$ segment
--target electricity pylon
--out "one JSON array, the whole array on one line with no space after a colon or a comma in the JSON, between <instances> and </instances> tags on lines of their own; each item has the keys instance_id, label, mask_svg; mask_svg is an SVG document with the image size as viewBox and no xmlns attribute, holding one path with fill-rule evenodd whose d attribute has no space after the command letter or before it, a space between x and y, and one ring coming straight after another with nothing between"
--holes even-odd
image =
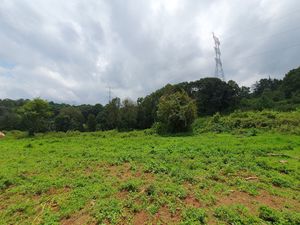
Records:
<instances>
[{"instance_id":1,"label":"electricity pylon","mask_svg":"<svg viewBox=\"0 0 300 225\"><path fill-rule=\"evenodd\" d=\"M219 38L218 40L218 36L217 38L213 32L212 35L213 33L213 37L215 45L214 50L215 48L215 60L216 64L215 71L215 76L219 78L224 81L225 81L224 71L223 70L221 58L220 43Z\"/></svg>"}]
</instances>

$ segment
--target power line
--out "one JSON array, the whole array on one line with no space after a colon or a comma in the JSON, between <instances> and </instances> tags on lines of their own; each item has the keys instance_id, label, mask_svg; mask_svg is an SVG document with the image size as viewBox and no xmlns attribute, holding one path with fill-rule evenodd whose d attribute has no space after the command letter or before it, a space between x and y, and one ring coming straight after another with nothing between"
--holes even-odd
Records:
<instances>
[{"instance_id":1,"label":"power line","mask_svg":"<svg viewBox=\"0 0 300 225\"><path fill-rule=\"evenodd\" d=\"M262 55L267 53L274 52L285 49L294 48L292 47L300 46L300 42L298 43L296 43L292 45L285 47L281 48L273 49L266 51L265 51L255 54L248 56L241 56L237 58L241 58L245 59L250 58L256 56Z\"/></svg>"},{"instance_id":2,"label":"power line","mask_svg":"<svg viewBox=\"0 0 300 225\"><path fill-rule=\"evenodd\" d=\"M255 29L256 28L259 26L273 23L283 19L289 17L293 14L300 12L300 9L296 9L298 10L295 10L291 12L289 12L285 15L272 20L273 21L267 21L251 27L249 27L241 31L243 32ZM222 39L225 43L227 40L227 39L231 39L231 38L236 36L241 33L240 31L238 32L236 32L236 34L231 35L223 37ZM273 17L269 18L269 19L273 19L271 18ZM273 18L275 17L274 15Z\"/></svg>"},{"instance_id":3,"label":"power line","mask_svg":"<svg viewBox=\"0 0 300 225\"><path fill-rule=\"evenodd\" d=\"M270 52L275 52L284 49L288 49L299 46L300 44L299 42L297 42L291 45L287 46L285 46L280 48L272 49L265 51L250 55L246 56L241 56L237 58L247 58L255 57L260 55L267 54ZM266 39L274 36L283 34L289 32L293 31L298 30L300 29L300 26L298 26L288 29L284 30L286 31L281 31L270 35L266 37L260 37L256 39ZM225 47L226 49L226 46Z\"/></svg>"},{"instance_id":4,"label":"power line","mask_svg":"<svg viewBox=\"0 0 300 225\"><path fill-rule=\"evenodd\" d=\"M300 28L300 26L296 26L296 27L291 28L284 31L279 31L281 32L274 33L270 35L262 37L256 37L253 39L258 40L269 39L269 38L280 35L293 31L299 30ZM226 48L226 44L224 47ZM231 47L233 46L228 46Z\"/></svg>"}]
</instances>

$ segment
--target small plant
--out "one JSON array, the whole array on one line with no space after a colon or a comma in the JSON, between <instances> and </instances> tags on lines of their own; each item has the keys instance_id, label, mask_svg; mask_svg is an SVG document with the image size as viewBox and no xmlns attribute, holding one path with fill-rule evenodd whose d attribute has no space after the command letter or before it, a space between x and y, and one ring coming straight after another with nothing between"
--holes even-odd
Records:
<instances>
[{"instance_id":1,"label":"small plant","mask_svg":"<svg viewBox=\"0 0 300 225\"><path fill-rule=\"evenodd\" d=\"M281 215L276 211L266 206L263 206L259 208L259 217L265 221L267 221L273 223L279 223L280 221Z\"/></svg>"},{"instance_id":2,"label":"small plant","mask_svg":"<svg viewBox=\"0 0 300 225\"><path fill-rule=\"evenodd\" d=\"M202 202L207 206L212 206L216 204L217 200L215 196L213 194L209 193L205 193L205 194L200 193L198 194L197 195L197 196L201 201Z\"/></svg>"},{"instance_id":3,"label":"small plant","mask_svg":"<svg viewBox=\"0 0 300 225\"><path fill-rule=\"evenodd\" d=\"M130 180L122 184L120 190L122 191L135 192L139 191L140 181L138 180Z\"/></svg>"},{"instance_id":4,"label":"small plant","mask_svg":"<svg viewBox=\"0 0 300 225\"><path fill-rule=\"evenodd\" d=\"M156 191L156 190L155 186L151 184L152 185L150 185L145 189L145 193L150 196L150 195L154 195Z\"/></svg>"},{"instance_id":5,"label":"small plant","mask_svg":"<svg viewBox=\"0 0 300 225\"><path fill-rule=\"evenodd\" d=\"M26 148L32 148L34 146L30 143L24 146Z\"/></svg>"},{"instance_id":6,"label":"small plant","mask_svg":"<svg viewBox=\"0 0 300 225\"><path fill-rule=\"evenodd\" d=\"M249 213L248 209L241 205L233 205L235 206L224 207L226 206L218 207L215 211L214 216L220 220L228 223L229 224L238 224L242 225L255 224L259 224L260 220L254 216L253 216Z\"/></svg>"},{"instance_id":7,"label":"small plant","mask_svg":"<svg viewBox=\"0 0 300 225\"><path fill-rule=\"evenodd\" d=\"M147 209L152 215L156 214L159 210L160 206L159 204L150 204L147 208Z\"/></svg>"},{"instance_id":8,"label":"small plant","mask_svg":"<svg viewBox=\"0 0 300 225\"><path fill-rule=\"evenodd\" d=\"M4 190L11 186L12 184L13 186L13 182L10 180L0 176L0 190Z\"/></svg>"},{"instance_id":9,"label":"small plant","mask_svg":"<svg viewBox=\"0 0 300 225\"><path fill-rule=\"evenodd\" d=\"M151 161L148 163L147 163L146 167L144 171L144 172L149 173L162 173L167 174L169 172L169 168L164 164L159 162Z\"/></svg>"},{"instance_id":10,"label":"small plant","mask_svg":"<svg viewBox=\"0 0 300 225\"><path fill-rule=\"evenodd\" d=\"M112 224L116 224L119 220L122 210L122 206L120 202L116 200L112 199L107 199L109 200L102 200L96 203L94 214L95 218L97 219L100 224L102 224L105 220Z\"/></svg>"},{"instance_id":11,"label":"small plant","mask_svg":"<svg viewBox=\"0 0 300 225\"><path fill-rule=\"evenodd\" d=\"M190 207L190 208L185 209L183 213L183 223L181 224L206 224L207 222L207 215L204 209L198 208L194 208Z\"/></svg>"},{"instance_id":12,"label":"small plant","mask_svg":"<svg viewBox=\"0 0 300 225\"><path fill-rule=\"evenodd\" d=\"M187 194L184 188L182 188L182 187L172 183L168 183L163 186L161 191L166 195L169 196L173 196L177 197L181 199L184 199L187 195Z\"/></svg>"},{"instance_id":13,"label":"small plant","mask_svg":"<svg viewBox=\"0 0 300 225\"><path fill-rule=\"evenodd\" d=\"M251 136L257 136L257 132L258 134L257 130L252 128L253 129L251 129L247 132L246 136L250 137Z\"/></svg>"},{"instance_id":14,"label":"small plant","mask_svg":"<svg viewBox=\"0 0 300 225\"><path fill-rule=\"evenodd\" d=\"M272 184L279 187L290 187L291 185L289 181L283 178L279 177L275 177L273 178L272 179Z\"/></svg>"}]
</instances>

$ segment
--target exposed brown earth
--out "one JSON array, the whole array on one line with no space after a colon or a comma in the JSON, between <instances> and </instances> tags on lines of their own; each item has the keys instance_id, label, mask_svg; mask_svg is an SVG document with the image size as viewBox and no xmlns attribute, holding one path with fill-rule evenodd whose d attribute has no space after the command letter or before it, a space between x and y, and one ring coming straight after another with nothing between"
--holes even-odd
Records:
<instances>
[{"instance_id":1,"label":"exposed brown earth","mask_svg":"<svg viewBox=\"0 0 300 225\"><path fill-rule=\"evenodd\" d=\"M81 212L78 212L71 216L70 218L64 219L61 221L61 225L96 225L97 223L95 221L89 214Z\"/></svg>"},{"instance_id":2,"label":"exposed brown earth","mask_svg":"<svg viewBox=\"0 0 300 225\"><path fill-rule=\"evenodd\" d=\"M184 200L185 205L190 206L197 208L201 207L201 205L199 201L194 197L190 195L188 195Z\"/></svg>"},{"instance_id":3,"label":"exposed brown earth","mask_svg":"<svg viewBox=\"0 0 300 225\"><path fill-rule=\"evenodd\" d=\"M252 196L244 192L236 191L233 192L226 196L221 196L217 198L217 206L238 204L242 204L250 209L254 212L257 212L259 206L262 205L266 205L272 208L281 209L285 207L285 205L289 204L294 208L296 209L300 207L300 203L294 200L282 198L282 197L272 195L266 191L261 191L259 195L255 196Z\"/></svg>"},{"instance_id":4,"label":"exposed brown earth","mask_svg":"<svg viewBox=\"0 0 300 225\"><path fill-rule=\"evenodd\" d=\"M179 211L174 214L171 213L167 206L164 206L159 209L159 210L155 215L153 220L153 224L178 224L180 222L181 218Z\"/></svg>"},{"instance_id":5,"label":"exposed brown earth","mask_svg":"<svg viewBox=\"0 0 300 225\"><path fill-rule=\"evenodd\" d=\"M147 223L149 220L149 216L146 212L143 211L136 213L134 216L132 221L133 225L138 225L147 224Z\"/></svg>"}]
</instances>

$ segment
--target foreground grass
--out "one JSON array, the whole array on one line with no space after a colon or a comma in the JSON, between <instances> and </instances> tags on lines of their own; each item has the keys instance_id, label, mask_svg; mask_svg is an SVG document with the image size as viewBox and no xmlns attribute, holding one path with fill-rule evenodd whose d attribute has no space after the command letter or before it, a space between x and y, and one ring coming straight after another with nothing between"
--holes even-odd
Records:
<instances>
[{"instance_id":1,"label":"foreground grass","mask_svg":"<svg viewBox=\"0 0 300 225\"><path fill-rule=\"evenodd\" d=\"M256 136L249 136L225 134L202 134L198 136L172 137L162 137L139 132L120 133L114 132L50 134L33 138L18 138L8 137L0 141L0 224L179 224L300 224L300 196L299 180L300 136L265 133L260 133Z\"/></svg>"}]
</instances>

